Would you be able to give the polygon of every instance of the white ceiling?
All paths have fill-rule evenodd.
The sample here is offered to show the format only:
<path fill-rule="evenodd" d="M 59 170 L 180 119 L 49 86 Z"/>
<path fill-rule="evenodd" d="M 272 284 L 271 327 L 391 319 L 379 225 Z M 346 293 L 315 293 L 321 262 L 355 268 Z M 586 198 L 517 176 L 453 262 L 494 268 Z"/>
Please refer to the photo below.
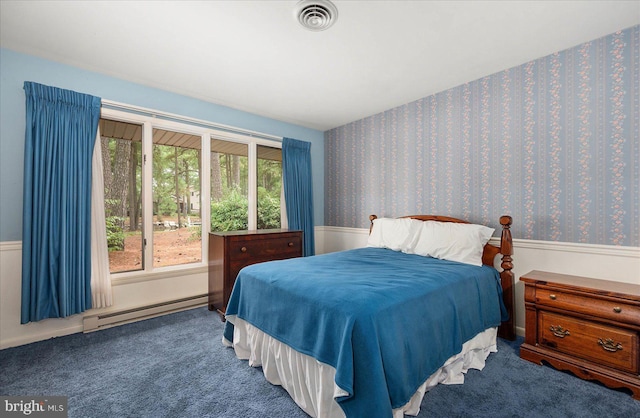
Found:
<path fill-rule="evenodd" d="M 292 15 L 296 1 L 0 1 L 0 46 L 7 48 L 279 120 L 324 131 L 547 55 L 640 23 L 640 1 L 333 1 L 340 13 L 336 24 L 322 33 L 303 30 Z"/>

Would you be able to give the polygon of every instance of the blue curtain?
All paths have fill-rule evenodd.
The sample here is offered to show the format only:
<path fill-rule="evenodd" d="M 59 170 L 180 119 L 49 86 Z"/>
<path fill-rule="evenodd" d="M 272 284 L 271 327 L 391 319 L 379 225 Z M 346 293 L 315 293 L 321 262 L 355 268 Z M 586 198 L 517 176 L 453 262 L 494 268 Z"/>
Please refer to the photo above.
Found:
<path fill-rule="evenodd" d="M 92 156 L 99 121 L 101 98 L 30 82 L 24 82 L 26 100 L 26 120 L 24 168 L 21 324 L 47 318 L 64 317 L 91 309 L 91 256 L 90 249 Z"/>
<path fill-rule="evenodd" d="M 311 143 L 288 138 L 283 138 L 282 146 L 284 191 L 289 229 L 303 231 L 303 256 L 310 256 L 315 254 L 314 233 L 312 177 L 310 149 Z"/>

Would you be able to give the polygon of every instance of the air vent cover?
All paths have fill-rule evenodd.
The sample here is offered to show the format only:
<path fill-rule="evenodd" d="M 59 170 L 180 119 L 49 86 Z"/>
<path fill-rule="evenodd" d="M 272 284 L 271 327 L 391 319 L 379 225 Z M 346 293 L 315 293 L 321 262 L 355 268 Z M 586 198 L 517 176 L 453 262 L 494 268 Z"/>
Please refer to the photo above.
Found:
<path fill-rule="evenodd" d="M 337 19 L 338 13 L 336 6 L 330 0 L 303 0 L 297 3 L 294 13 L 297 19 L 302 26 L 311 31 L 322 31 L 327 29 L 333 25 Z"/>

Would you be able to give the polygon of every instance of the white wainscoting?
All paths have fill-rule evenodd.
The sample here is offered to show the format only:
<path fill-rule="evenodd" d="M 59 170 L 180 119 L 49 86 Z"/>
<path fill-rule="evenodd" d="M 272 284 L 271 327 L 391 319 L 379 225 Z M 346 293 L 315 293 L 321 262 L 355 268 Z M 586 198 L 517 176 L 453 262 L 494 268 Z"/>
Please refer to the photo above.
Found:
<path fill-rule="evenodd" d="M 537 270 L 576 275 L 619 282 L 631 283 L 640 285 L 640 247 L 628 247 L 526 240 L 514 239 L 513 271 L 516 277 L 515 290 L 516 312 L 516 326 L 518 335 L 524 335 L 524 301 L 523 296 L 524 286 L 519 281 L 519 277 L 532 270 Z M 369 229 L 331 227 L 325 226 L 316 228 L 316 235 L 322 237 L 322 252 L 333 252 L 366 246 Z M 493 237 L 491 241 L 494 245 L 499 245 L 499 239 Z M 499 267 L 499 259 L 497 258 L 495 267 Z"/>
<path fill-rule="evenodd" d="M 20 324 L 21 288 L 21 242 L 0 242 L 0 349 L 21 345 L 83 331 L 83 316 L 139 308 L 145 306 L 205 294 L 208 290 L 206 266 L 184 272 L 178 271 L 155 274 L 144 280 L 122 280 L 113 284 L 114 305 L 108 308 L 92 310 L 65 318 L 46 319 L 41 321 L 24 325 Z"/>
<path fill-rule="evenodd" d="M 524 317 L 523 286 L 517 279 L 530 270 L 542 270 L 636 284 L 640 284 L 640 248 L 521 240 L 515 239 L 513 261 L 516 278 L 516 324 L 518 334 L 524 335 Z M 21 271 L 21 242 L 0 242 L 0 349 L 11 347 L 83 331 L 83 314 L 63 319 L 50 319 L 24 325 L 20 325 Z M 160 303 L 207 293 L 207 273 L 201 268 L 193 271 L 156 274 L 149 279 L 122 281 L 114 285 L 114 306 L 106 309 L 87 311 L 86 315 L 136 308 L 156 303 Z M 366 246 L 368 229 L 320 226 L 315 228 L 316 253 L 321 254 Z"/>

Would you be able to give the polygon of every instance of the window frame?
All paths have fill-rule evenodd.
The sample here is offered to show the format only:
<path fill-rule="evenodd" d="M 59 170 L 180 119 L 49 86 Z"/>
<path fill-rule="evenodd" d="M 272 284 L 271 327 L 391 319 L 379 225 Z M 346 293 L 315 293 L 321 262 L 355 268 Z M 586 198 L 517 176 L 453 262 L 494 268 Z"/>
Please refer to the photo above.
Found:
<path fill-rule="evenodd" d="M 174 115 L 160 117 L 152 111 L 149 116 L 146 109 L 135 110 L 132 106 L 130 111 L 105 107 L 103 102 L 100 118 L 142 125 L 142 182 L 141 187 L 143 220 L 142 237 L 145 243 L 143 250 L 144 268 L 140 270 L 110 273 L 114 285 L 173 277 L 179 274 L 194 274 L 208 271 L 208 239 L 206 239 L 210 230 L 210 168 L 211 138 L 248 145 L 248 230 L 255 230 L 257 226 L 257 145 L 282 149 L 282 142 L 275 139 L 261 138 L 250 134 L 232 132 L 224 127 L 216 128 L 208 125 L 215 125 L 204 121 L 199 121 Z M 153 190 L 152 186 L 153 176 L 153 128 L 184 133 L 201 137 L 200 205 L 202 222 L 201 245 L 201 262 L 158 267 L 153 267 Z M 281 224 L 283 229 L 287 229 L 286 208 L 283 193 L 281 203 Z"/>

